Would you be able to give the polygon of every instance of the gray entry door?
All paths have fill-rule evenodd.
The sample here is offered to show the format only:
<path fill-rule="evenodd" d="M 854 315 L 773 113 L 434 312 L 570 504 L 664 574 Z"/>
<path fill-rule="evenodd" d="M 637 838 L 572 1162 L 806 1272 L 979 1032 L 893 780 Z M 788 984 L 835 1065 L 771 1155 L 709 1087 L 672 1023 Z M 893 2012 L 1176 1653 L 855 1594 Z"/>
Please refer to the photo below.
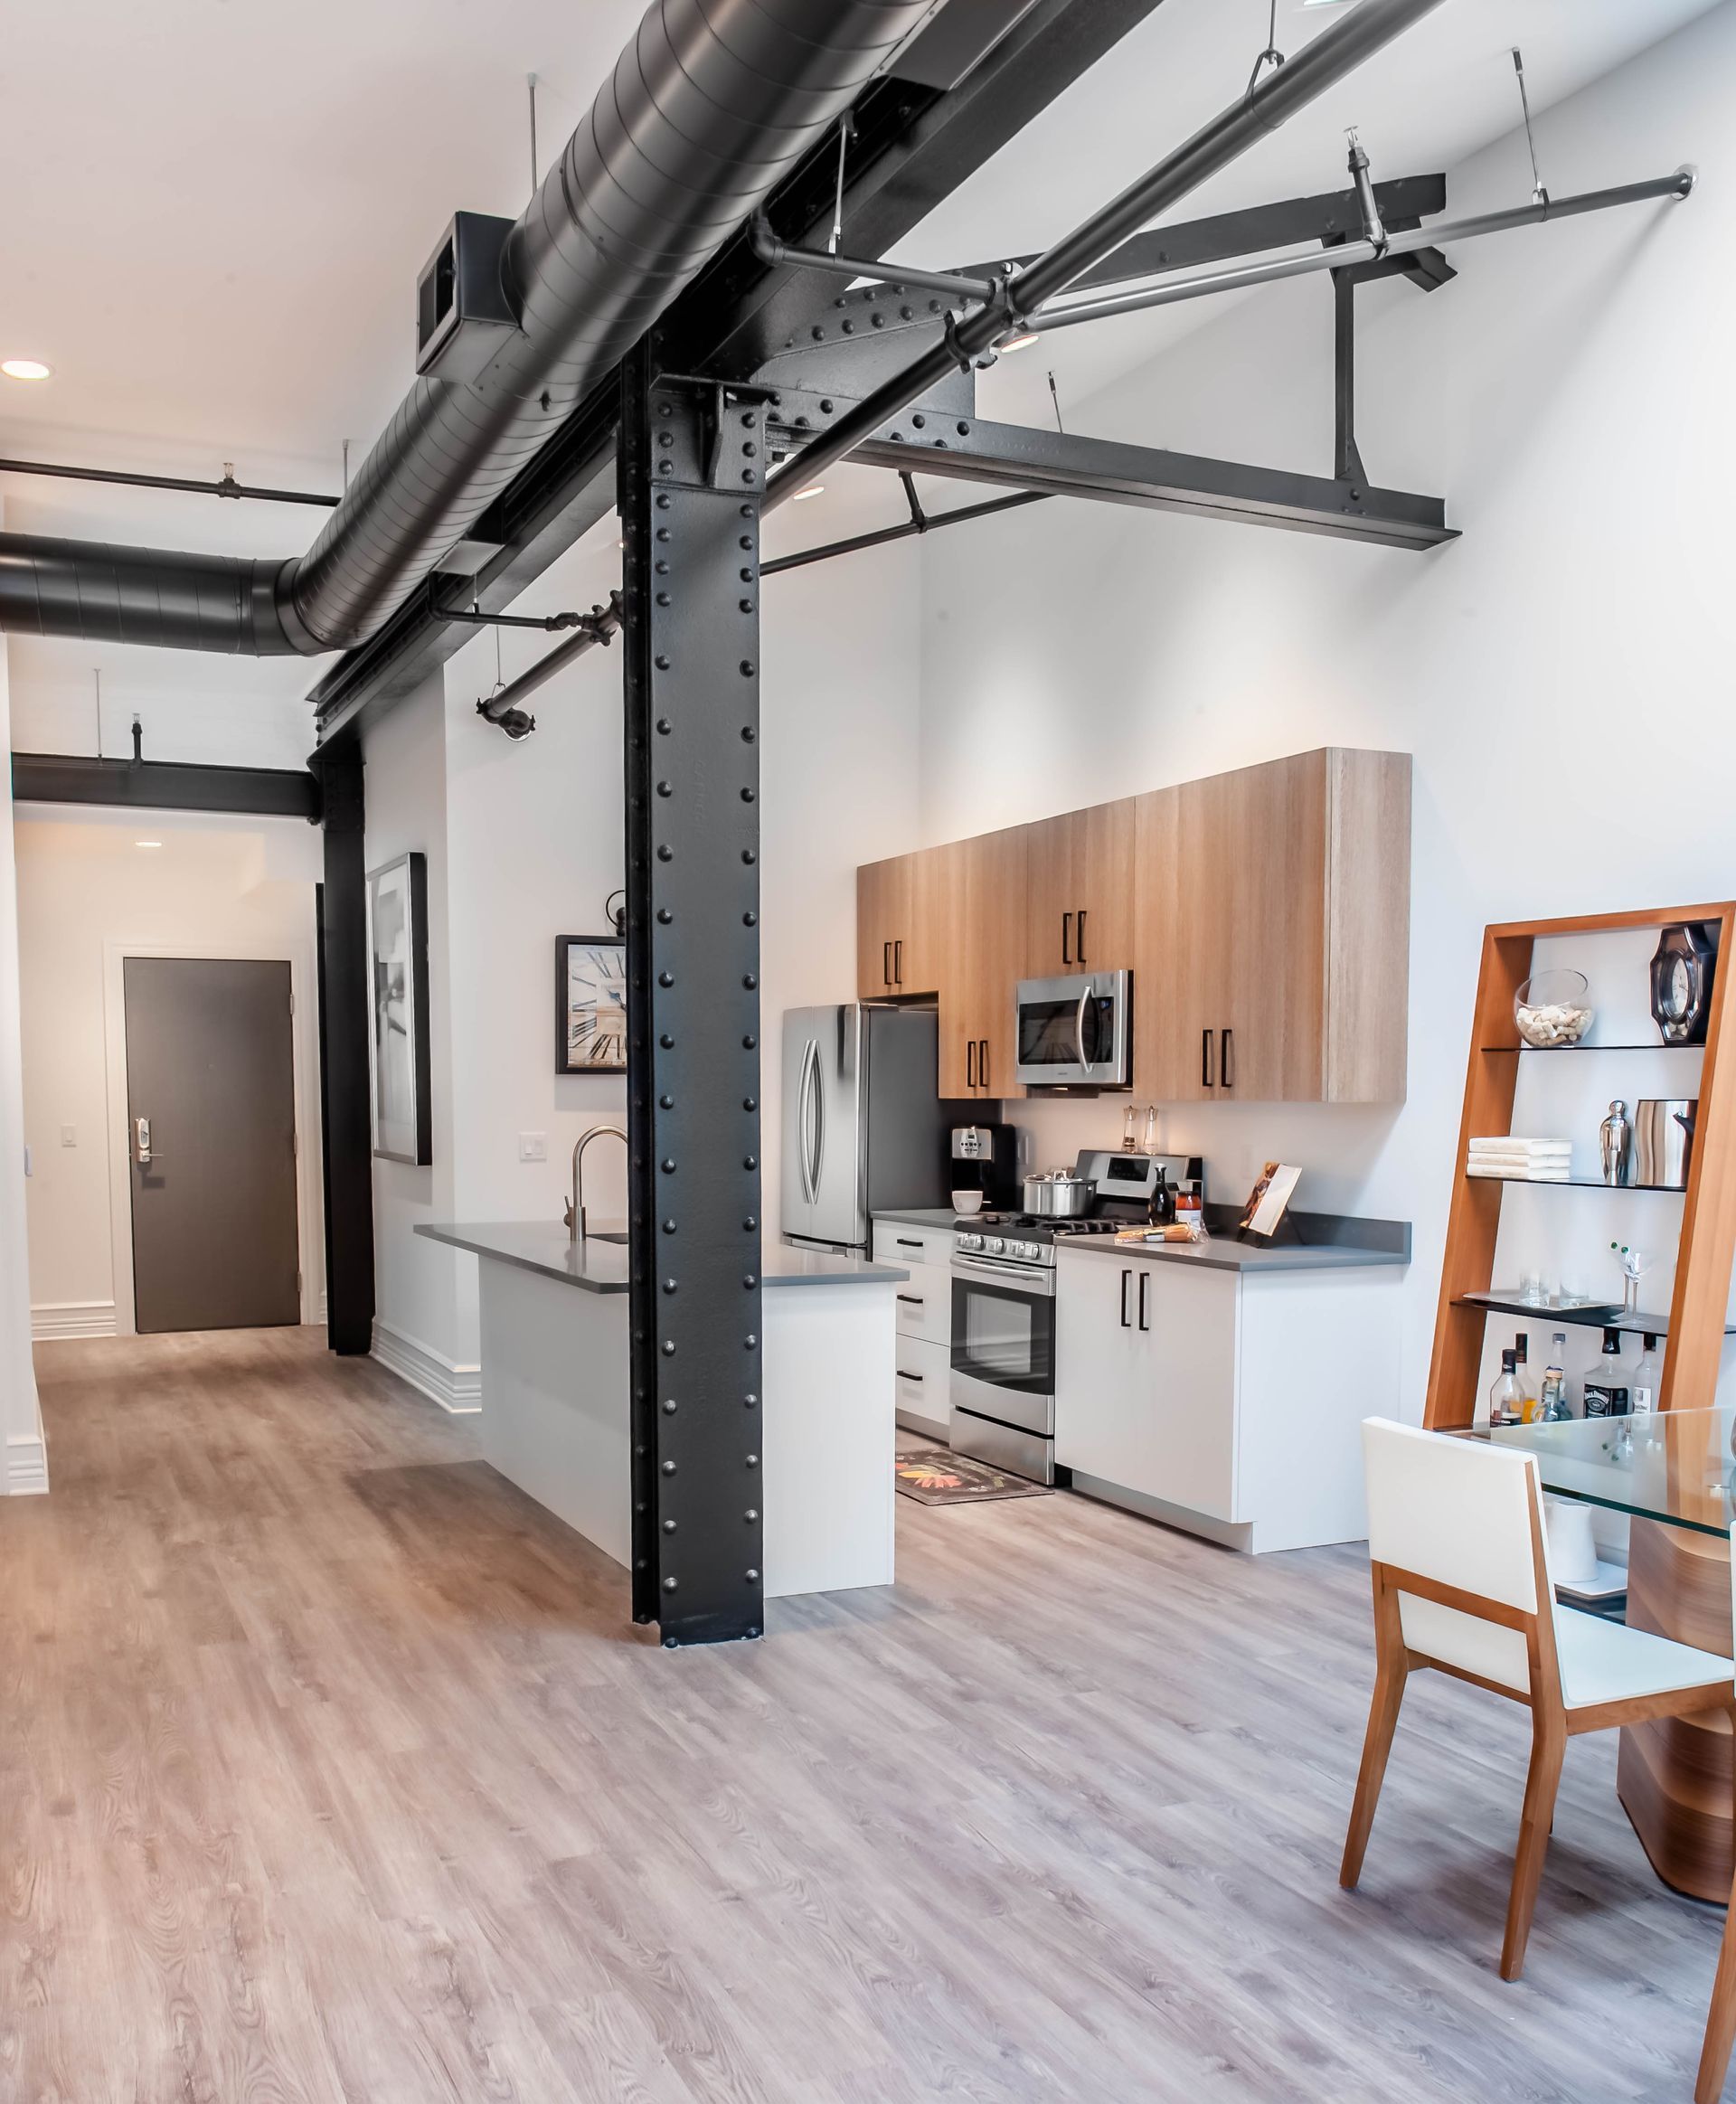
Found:
<path fill-rule="evenodd" d="M 287 962 L 131 958 L 124 959 L 129 1166 L 137 1330 L 143 1333 L 297 1324 L 300 1317 L 290 967 Z"/>

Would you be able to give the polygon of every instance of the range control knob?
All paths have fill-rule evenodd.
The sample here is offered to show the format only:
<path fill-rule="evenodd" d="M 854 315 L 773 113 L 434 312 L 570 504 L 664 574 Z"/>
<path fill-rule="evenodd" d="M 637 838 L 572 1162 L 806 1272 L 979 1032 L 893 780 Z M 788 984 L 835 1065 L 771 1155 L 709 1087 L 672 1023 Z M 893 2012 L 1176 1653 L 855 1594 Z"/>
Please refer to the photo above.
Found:
<path fill-rule="evenodd" d="M 957 1237 L 957 1247 L 962 1251 L 971 1251 L 979 1250 L 982 1247 L 982 1238 L 979 1233 L 973 1232 L 960 1232 Z"/>
<path fill-rule="evenodd" d="M 1005 1253 L 1005 1246 L 1003 1238 L 996 1236 L 990 1236 L 984 1239 L 983 1247 L 986 1252 L 996 1254 Z"/>
<path fill-rule="evenodd" d="M 1017 1252 L 1020 1256 L 1033 1261 L 1039 1260 L 1041 1257 L 1041 1246 L 1035 1242 L 1027 1241 L 1019 1244 Z"/>

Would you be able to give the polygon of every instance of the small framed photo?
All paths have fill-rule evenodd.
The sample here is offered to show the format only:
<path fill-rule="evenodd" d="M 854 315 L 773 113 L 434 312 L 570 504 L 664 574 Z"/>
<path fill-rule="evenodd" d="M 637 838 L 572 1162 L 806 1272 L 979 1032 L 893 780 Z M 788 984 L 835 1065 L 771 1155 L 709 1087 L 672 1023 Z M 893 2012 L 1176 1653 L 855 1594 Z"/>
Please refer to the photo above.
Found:
<path fill-rule="evenodd" d="M 426 860 L 421 853 L 410 852 L 368 874 L 367 912 L 371 982 L 371 1114 L 373 1153 L 416 1166 L 432 1163 Z"/>
<path fill-rule="evenodd" d="M 625 939 L 613 934 L 606 936 L 561 936 L 556 939 L 555 972 L 556 1028 L 556 1073 L 624 1073 L 627 1063 Z"/>

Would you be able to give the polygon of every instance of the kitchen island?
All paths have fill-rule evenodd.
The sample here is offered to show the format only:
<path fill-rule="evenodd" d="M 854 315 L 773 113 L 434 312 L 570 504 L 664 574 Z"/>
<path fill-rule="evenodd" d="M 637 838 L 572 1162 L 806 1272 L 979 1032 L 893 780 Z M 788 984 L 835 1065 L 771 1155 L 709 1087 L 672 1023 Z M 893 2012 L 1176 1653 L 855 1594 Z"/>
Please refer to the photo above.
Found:
<path fill-rule="evenodd" d="M 767 1598 L 892 1583 L 893 1573 L 894 1289 L 907 1273 L 887 1263 L 769 1244 L 763 1250 L 763 1587 Z M 540 1222 L 421 1224 L 416 1233 L 475 1254 L 480 1260 L 482 1440 L 489 1463 L 626 1569 L 631 1557 L 628 1265 L 625 1241 L 607 1231 L 573 1244 L 563 1226 Z"/>

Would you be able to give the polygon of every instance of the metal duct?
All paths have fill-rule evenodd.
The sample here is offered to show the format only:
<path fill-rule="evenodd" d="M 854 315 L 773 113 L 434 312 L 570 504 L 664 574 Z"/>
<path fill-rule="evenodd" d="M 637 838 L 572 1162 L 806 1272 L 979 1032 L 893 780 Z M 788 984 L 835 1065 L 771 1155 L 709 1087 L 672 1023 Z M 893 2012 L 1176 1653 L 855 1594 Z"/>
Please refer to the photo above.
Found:
<path fill-rule="evenodd" d="M 306 556 L 278 563 L 57 543 L 0 533 L 0 629 L 231 652 L 307 654 L 354 647 L 374 634 L 436 568 L 491 501 L 811 146 L 932 10 L 932 0 L 655 0 L 589 112 L 505 242 L 502 283 L 520 326 L 472 382 L 419 378 L 356 474 L 345 496 Z"/>

